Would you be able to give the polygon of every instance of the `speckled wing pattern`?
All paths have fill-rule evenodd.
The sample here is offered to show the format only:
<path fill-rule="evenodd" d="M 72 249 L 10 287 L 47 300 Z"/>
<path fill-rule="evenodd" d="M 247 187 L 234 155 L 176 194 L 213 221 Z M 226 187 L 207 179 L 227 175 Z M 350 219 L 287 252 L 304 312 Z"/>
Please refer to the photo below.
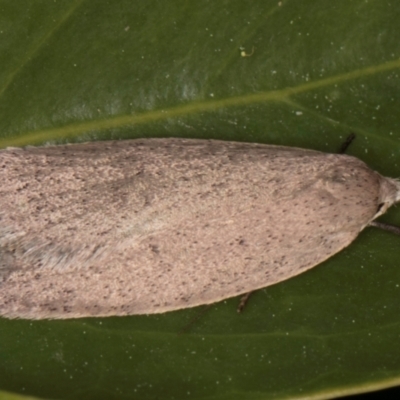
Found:
<path fill-rule="evenodd" d="M 61 318 L 158 313 L 210 303 L 274 284 L 306 271 L 349 245 L 367 224 L 396 200 L 398 185 L 396 181 L 381 176 L 356 158 L 295 148 L 246 143 L 185 139 L 142 139 L 0 150 L 0 315 L 11 318 Z"/>

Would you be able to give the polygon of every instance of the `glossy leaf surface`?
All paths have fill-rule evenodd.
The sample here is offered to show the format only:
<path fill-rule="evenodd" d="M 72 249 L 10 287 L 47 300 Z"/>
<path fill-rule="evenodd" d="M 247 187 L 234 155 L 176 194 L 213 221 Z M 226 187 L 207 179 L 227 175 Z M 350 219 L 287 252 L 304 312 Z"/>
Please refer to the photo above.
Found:
<path fill-rule="evenodd" d="M 349 151 L 383 174 L 392 177 L 400 176 L 400 119 L 399 115 L 400 79 L 399 3 L 356 0 L 351 2 L 311 1 L 225 0 L 221 1 L 153 0 L 82 1 L 0 0 L 0 147 L 106 139 L 177 136 L 263 142 L 335 152 L 350 132 L 358 134 Z M 0 319 L 0 389 L 48 398 L 71 399 L 249 399 L 326 398 L 399 384 L 400 380 L 400 270 L 398 266 L 399 237 L 368 228 L 350 247 L 308 273 L 253 295 L 244 315 L 236 315 L 237 298 L 216 305 L 182 335 L 177 334 L 200 310 L 190 309 L 157 316 L 36 322 Z M 400 213 L 393 208 L 383 220 L 400 223 Z"/>

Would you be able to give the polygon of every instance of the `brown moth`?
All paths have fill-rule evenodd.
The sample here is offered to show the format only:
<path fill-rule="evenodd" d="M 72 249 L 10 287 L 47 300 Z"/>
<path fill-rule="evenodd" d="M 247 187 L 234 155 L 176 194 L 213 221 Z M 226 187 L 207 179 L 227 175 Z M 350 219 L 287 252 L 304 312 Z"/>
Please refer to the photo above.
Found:
<path fill-rule="evenodd" d="M 400 199 L 400 183 L 371 170 L 362 161 L 347 155 L 329 154 L 303 149 L 259 144 L 187 139 L 144 139 L 26 148 L 9 148 L 0 152 L 0 315 L 5 317 L 37 319 L 160 313 L 214 302 L 277 283 L 306 271 L 349 245 L 368 224 Z"/>

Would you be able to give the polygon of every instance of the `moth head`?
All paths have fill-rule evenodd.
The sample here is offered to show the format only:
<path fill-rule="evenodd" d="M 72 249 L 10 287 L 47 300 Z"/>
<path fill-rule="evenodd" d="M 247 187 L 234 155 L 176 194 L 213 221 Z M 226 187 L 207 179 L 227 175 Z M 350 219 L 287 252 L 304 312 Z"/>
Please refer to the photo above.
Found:
<path fill-rule="evenodd" d="M 400 181 L 395 179 L 389 178 L 382 178 L 380 184 L 380 191 L 377 212 L 374 219 L 381 215 L 385 213 L 389 207 L 398 202 L 400 202 Z"/>

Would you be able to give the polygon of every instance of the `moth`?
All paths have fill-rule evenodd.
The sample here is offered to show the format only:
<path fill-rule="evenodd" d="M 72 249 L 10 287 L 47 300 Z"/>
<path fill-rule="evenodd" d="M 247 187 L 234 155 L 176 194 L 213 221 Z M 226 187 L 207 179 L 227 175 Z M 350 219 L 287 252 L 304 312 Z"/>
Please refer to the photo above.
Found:
<path fill-rule="evenodd" d="M 375 172 L 359 159 L 343 154 L 329 154 L 305 149 L 250 143 L 170 138 L 166 139 L 146 139 L 7 149 L 0 151 L 0 315 L 9 318 L 48 319 L 159 313 L 211 303 L 281 282 L 314 267 L 349 245 L 363 229 L 400 199 L 400 182 Z"/>

